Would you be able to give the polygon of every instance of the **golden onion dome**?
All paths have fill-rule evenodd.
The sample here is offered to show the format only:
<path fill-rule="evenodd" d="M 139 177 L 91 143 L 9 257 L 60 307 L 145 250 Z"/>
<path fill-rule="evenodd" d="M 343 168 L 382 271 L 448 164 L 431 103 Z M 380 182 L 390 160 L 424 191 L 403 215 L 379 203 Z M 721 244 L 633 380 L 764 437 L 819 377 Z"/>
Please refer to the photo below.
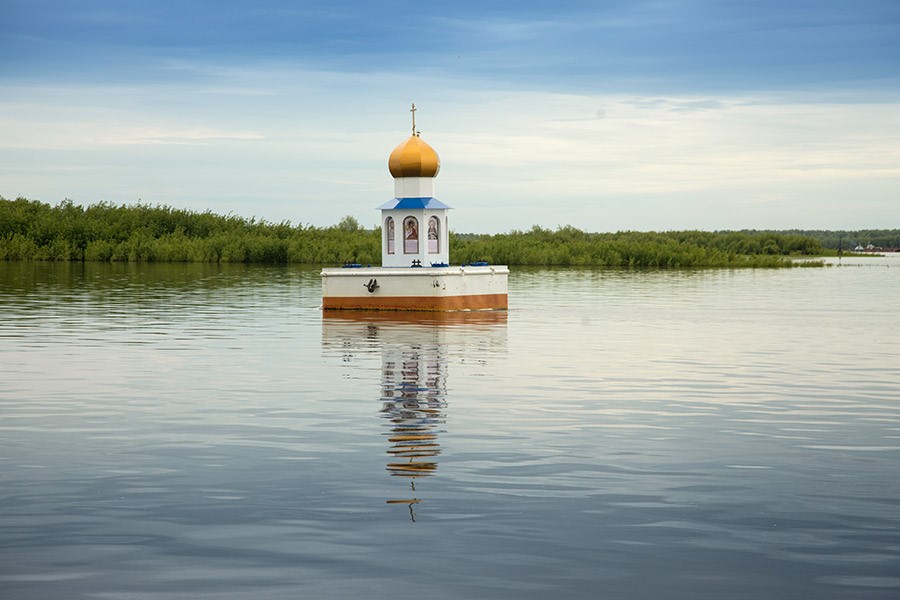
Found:
<path fill-rule="evenodd" d="M 408 177 L 434 177 L 438 174 L 440 167 L 440 160 L 434 149 L 420 138 L 415 125 L 415 104 L 412 104 L 412 135 L 393 150 L 389 158 L 388 164 L 391 175 L 395 178 Z"/>
<path fill-rule="evenodd" d="M 435 150 L 417 135 L 412 135 L 395 148 L 390 155 L 388 164 L 391 175 L 395 178 L 408 177 L 434 177 L 438 174 L 440 167 L 440 160 Z"/>

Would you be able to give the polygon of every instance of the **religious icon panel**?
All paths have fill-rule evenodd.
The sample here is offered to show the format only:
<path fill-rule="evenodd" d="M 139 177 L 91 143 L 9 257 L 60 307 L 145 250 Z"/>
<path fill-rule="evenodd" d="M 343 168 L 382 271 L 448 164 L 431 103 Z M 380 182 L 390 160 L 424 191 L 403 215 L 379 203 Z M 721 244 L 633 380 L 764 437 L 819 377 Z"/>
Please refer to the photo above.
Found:
<path fill-rule="evenodd" d="M 431 216 L 428 221 L 428 252 L 434 254 L 439 253 L 439 228 L 440 226 L 438 217 L 434 216 Z"/>
<path fill-rule="evenodd" d="M 416 218 L 411 216 L 404 219 L 404 254 L 418 254 L 419 250 L 419 243 L 418 222 Z"/>
<path fill-rule="evenodd" d="M 385 226 L 387 246 L 387 250 L 388 254 L 395 254 L 395 229 L 394 220 L 392 217 L 388 217 L 385 221 Z"/>

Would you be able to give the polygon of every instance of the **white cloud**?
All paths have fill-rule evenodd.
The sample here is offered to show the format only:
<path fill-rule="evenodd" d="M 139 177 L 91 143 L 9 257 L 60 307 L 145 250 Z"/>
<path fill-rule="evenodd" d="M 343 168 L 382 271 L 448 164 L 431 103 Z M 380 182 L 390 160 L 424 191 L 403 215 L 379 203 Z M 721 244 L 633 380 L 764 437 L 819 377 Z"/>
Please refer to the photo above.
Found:
<path fill-rule="evenodd" d="M 408 134 L 410 100 L 419 106 L 417 125 L 443 159 L 437 194 L 455 208 L 454 227 L 464 231 L 492 231 L 572 223 L 590 230 L 633 229 L 780 227 L 806 226 L 828 205 L 830 227 L 842 227 L 860 216 L 841 206 L 834 195 L 852 193 L 854 201 L 865 201 L 874 226 L 900 222 L 896 200 L 885 201 L 900 185 L 900 98 L 865 103 L 841 98 L 753 96 L 691 96 L 573 95 L 485 89 L 479 82 L 373 73 L 345 74 L 278 67 L 258 70 L 211 68 L 195 83 L 125 87 L 11 88 L 0 101 L 0 194 L 53 201 L 69 196 L 87 203 L 103 199 L 148 201 L 297 222 L 332 223 L 349 213 L 371 223 L 372 209 L 393 192 L 385 164 L 390 150 Z"/>

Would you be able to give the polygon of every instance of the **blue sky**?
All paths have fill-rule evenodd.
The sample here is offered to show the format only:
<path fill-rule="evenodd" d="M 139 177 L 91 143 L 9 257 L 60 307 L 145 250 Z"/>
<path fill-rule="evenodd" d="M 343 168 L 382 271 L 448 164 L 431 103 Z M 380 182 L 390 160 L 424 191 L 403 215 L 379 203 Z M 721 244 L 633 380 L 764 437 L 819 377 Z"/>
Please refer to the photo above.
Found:
<path fill-rule="evenodd" d="M 435 195 L 454 208 L 450 227 L 458 231 L 495 232 L 570 224 L 591 231 L 700 229 L 900 227 L 900 3 L 893 0 L 726 0 L 550 2 L 383 2 L 0 0 L 0 195 L 56 203 L 67 197 L 81 204 L 141 202 L 325 226 L 348 214 L 374 226 L 378 207 L 394 194 L 386 157 L 409 132 L 409 102 L 417 102 L 417 126 L 443 159 Z"/>

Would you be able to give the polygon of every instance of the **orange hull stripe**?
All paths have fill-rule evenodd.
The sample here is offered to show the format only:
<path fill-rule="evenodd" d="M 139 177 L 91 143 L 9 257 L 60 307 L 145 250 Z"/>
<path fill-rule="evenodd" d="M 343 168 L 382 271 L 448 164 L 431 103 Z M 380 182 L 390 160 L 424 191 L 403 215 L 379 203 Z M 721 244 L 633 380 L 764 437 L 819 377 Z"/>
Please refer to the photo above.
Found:
<path fill-rule="evenodd" d="M 508 294 L 485 294 L 483 295 L 449 296 L 442 297 L 436 296 L 370 297 L 323 297 L 323 309 L 328 310 L 352 309 L 359 310 L 395 310 L 428 311 L 478 310 L 493 309 L 508 309 Z"/>

